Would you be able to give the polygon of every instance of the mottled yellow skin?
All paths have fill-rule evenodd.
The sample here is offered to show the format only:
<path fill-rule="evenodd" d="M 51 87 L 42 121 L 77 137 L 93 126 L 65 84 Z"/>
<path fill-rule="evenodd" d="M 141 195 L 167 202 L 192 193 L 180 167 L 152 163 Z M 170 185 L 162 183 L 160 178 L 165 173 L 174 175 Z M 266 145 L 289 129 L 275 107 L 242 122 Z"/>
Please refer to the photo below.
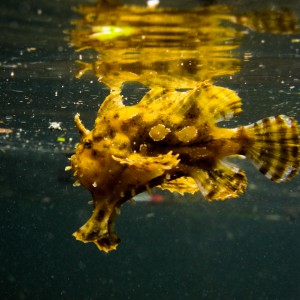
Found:
<path fill-rule="evenodd" d="M 84 242 L 94 242 L 100 250 L 107 252 L 116 248 L 119 243 L 119 239 L 114 231 L 114 220 L 122 204 L 136 194 L 155 186 L 181 193 L 194 193 L 199 190 L 209 200 L 237 197 L 246 190 L 246 178 L 243 171 L 224 162 L 223 158 L 234 155 L 244 155 L 249 157 L 267 177 L 275 181 L 284 181 L 295 175 L 299 166 L 299 136 L 297 124 L 293 119 L 284 116 L 272 117 L 248 126 L 235 129 L 220 128 L 216 126 L 216 122 L 228 119 L 241 112 L 241 100 L 232 90 L 201 82 L 193 89 L 186 92 L 171 91 L 160 88 L 156 88 L 147 93 L 138 104 L 131 106 L 124 106 L 120 92 L 111 92 L 100 108 L 92 131 L 88 131 L 81 122 L 78 113 L 75 118 L 75 122 L 81 135 L 81 139 L 71 160 L 71 167 L 78 182 L 90 191 L 93 198 L 94 210 L 91 217 L 84 226 L 74 233 L 75 238 Z M 268 146 L 268 155 L 263 151 Z M 271 140 L 274 146 L 268 145 Z"/>

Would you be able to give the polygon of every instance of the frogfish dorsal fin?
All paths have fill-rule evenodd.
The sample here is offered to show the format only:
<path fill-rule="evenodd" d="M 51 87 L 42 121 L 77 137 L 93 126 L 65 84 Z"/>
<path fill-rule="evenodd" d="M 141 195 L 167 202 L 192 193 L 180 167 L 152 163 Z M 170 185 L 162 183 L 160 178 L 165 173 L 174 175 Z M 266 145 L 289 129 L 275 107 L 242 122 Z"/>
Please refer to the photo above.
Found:
<path fill-rule="evenodd" d="M 237 115 L 242 111 L 241 106 L 241 98 L 234 91 L 227 88 L 222 87 L 213 85 L 205 81 L 200 84 L 198 88 L 201 88 L 201 101 L 199 101 L 199 105 L 204 109 L 206 114 L 211 115 L 215 121 L 215 123 L 220 122 L 218 121 L 228 120 Z"/>

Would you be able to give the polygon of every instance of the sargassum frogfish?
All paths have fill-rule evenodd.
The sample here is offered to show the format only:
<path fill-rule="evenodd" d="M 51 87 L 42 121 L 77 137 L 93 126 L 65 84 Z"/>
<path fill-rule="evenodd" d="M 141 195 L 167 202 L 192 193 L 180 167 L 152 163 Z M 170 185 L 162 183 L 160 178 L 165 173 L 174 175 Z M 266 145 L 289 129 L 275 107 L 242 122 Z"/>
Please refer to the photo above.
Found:
<path fill-rule="evenodd" d="M 236 128 L 221 128 L 216 125 L 219 121 L 228 120 L 241 112 L 241 100 L 235 92 L 229 89 L 213 85 L 206 81 L 197 84 L 195 88 L 184 92 L 153 87 L 136 105 L 128 106 L 123 105 L 121 91 L 112 91 L 100 107 L 95 123 L 94 129 L 90 131 L 86 129 L 80 119 L 79 114 L 75 115 L 75 122 L 81 137 L 80 142 L 76 147 L 76 152 L 71 158 L 71 166 L 65 169 L 73 171 L 78 183 L 91 192 L 93 200 L 93 213 L 89 220 L 73 234 L 76 239 L 85 242 L 94 242 L 100 250 L 107 252 L 116 248 L 120 241 L 114 229 L 115 219 L 123 203 L 139 193 L 155 187 L 181 193 L 193 193 L 200 191 L 207 200 L 227 199 L 239 196 L 245 192 L 247 181 L 243 171 L 224 159 L 235 155 L 248 157 L 265 176 L 275 182 L 287 181 L 297 173 L 299 166 L 299 132 L 297 122 L 291 117 L 280 115 L 269 117 L 249 125 Z"/>

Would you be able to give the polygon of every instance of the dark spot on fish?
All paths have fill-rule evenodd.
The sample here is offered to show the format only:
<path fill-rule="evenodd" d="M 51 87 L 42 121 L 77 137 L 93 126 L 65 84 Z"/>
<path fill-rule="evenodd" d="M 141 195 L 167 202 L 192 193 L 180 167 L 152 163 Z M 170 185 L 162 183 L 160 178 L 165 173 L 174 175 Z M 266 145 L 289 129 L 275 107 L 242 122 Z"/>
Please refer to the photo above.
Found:
<path fill-rule="evenodd" d="M 218 191 L 217 188 L 212 190 L 206 195 L 207 200 L 208 199 L 214 199 L 216 194 L 217 194 Z"/>
<path fill-rule="evenodd" d="M 293 148 L 292 146 L 292 157 L 294 158 L 298 157 L 299 153 L 299 149 L 298 146 L 294 146 Z"/>
<path fill-rule="evenodd" d="M 88 140 L 84 141 L 84 148 L 87 149 L 91 149 L 92 145 L 92 141 L 91 140 Z"/>
<path fill-rule="evenodd" d="M 262 120 L 263 126 L 264 127 L 269 127 L 271 124 L 271 122 L 269 118 L 266 118 Z"/>
<path fill-rule="evenodd" d="M 101 221 L 103 218 L 105 214 L 104 210 L 99 210 L 99 211 L 96 217 L 97 221 Z"/>
<path fill-rule="evenodd" d="M 240 181 L 244 180 L 244 175 L 241 173 L 235 173 L 233 176 L 233 177 L 236 181 Z"/>
<path fill-rule="evenodd" d="M 111 245 L 110 240 L 109 238 L 105 237 L 106 238 L 101 238 L 101 240 L 99 240 L 99 244 L 102 246 L 106 246 L 104 247 Z"/>
<path fill-rule="evenodd" d="M 195 120 L 199 118 L 200 112 L 200 110 L 196 103 L 193 103 L 193 104 L 189 109 L 186 114 L 186 117 L 189 119 L 195 119 Z"/>
<path fill-rule="evenodd" d="M 270 165 L 268 164 L 263 164 L 259 169 L 260 172 L 265 175 L 269 170 L 270 169 Z"/>
<path fill-rule="evenodd" d="M 272 173 L 272 175 L 271 180 L 275 181 L 275 182 L 280 180 L 282 177 L 284 173 Z"/>

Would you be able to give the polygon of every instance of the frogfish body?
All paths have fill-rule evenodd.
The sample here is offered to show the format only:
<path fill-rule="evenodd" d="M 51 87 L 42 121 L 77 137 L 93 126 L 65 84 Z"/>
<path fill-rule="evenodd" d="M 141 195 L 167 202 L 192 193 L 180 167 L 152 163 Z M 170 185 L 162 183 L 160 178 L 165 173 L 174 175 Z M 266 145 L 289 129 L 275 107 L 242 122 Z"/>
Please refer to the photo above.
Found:
<path fill-rule="evenodd" d="M 216 125 L 219 121 L 228 120 L 241 112 L 241 100 L 234 91 L 205 82 L 201 82 L 194 89 L 184 92 L 158 88 L 152 88 L 137 105 L 125 106 L 119 91 L 111 92 L 99 109 L 94 128 L 91 132 L 85 128 L 77 114 L 74 120 L 81 136 L 80 142 L 76 148 L 76 152 L 71 158 L 71 167 L 66 167 L 73 171 L 78 183 L 88 189 L 92 193 L 94 210 L 90 219 L 73 235 L 79 240 L 86 242 L 94 242 L 100 250 L 107 252 L 116 248 L 120 241 L 114 229 L 115 219 L 123 203 L 139 193 L 155 187 L 181 193 L 194 193 L 198 191 L 208 200 L 220 200 L 236 197 L 244 193 L 247 185 L 246 176 L 242 170 L 226 161 L 225 158 L 236 155 L 248 157 L 264 175 L 275 182 L 287 181 L 297 173 L 299 166 L 299 134 L 297 122 L 291 117 L 280 115 L 263 119 L 253 124 L 236 128 L 221 128 Z"/>

